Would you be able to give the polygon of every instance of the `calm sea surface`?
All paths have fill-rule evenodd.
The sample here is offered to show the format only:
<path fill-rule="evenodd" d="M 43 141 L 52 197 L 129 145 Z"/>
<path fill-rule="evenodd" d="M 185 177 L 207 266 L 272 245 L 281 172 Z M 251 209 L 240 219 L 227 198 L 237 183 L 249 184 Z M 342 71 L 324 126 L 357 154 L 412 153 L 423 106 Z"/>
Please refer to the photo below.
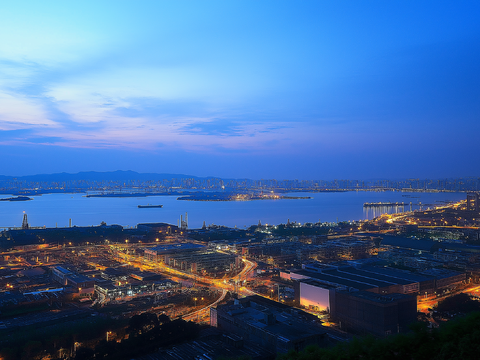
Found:
<path fill-rule="evenodd" d="M 418 209 L 421 201 L 423 209 L 437 205 L 441 205 L 443 201 L 458 201 L 466 198 L 465 193 L 413 193 L 391 192 L 345 192 L 343 193 L 301 193 L 287 194 L 293 196 L 309 196 L 313 199 L 285 200 L 266 200 L 230 202 L 211 202 L 181 201 L 175 196 L 160 196 L 136 198 L 87 198 L 82 194 L 48 194 L 34 197 L 33 201 L 19 202 L 0 201 L 0 228 L 21 226 L 24 211 L 26 212 L 30 226 L 67 227 L 71 218 L 73 225 L 82 226 L 99 225 L 103 220 L 108 224 L 118 224 L 124 226 L 132 226 L 144 222 L 164 222 L 175 224 L 182 214 L 188 212 L 189 228 L 200 228 L 205 220 L 207 225 L 213 224 L 244 228 L 259 222 L 273 224 L 286 223 L 288 219 L 302 223 L 319 221 L 328 222 L 369 219 L 386 212 L 393 213 L 402 211 L 402 208 L 363 209 L 363 203 L 368 202 L 398 202 L 413 203 L 413 209 Z M 138 204 L 163 204 L 163 208 L 138 208 Z M 0 195 L 3 199 L 10 195 Z M 407 205 L 405 211 L 411 208 Z"/>

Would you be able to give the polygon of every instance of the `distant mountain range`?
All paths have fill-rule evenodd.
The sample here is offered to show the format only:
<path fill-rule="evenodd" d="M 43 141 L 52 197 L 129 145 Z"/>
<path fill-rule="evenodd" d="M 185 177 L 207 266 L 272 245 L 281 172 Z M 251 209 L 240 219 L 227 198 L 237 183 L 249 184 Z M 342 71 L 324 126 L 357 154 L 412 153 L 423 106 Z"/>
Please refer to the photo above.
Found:
<path fill-rule="evenodd" d="M 50 174 L 43 174 L 20 176 L 12 176 L 0 175 L 0 181 L 11 181 L 15 179 L 21 181 L 44 182 L 81 181 L 156 181 L 178 179 L 178 180 L 187 179 L 202 180 L 213 179 L 225 181 L 262 181 L 278 181 L 274 179 L 261 179 L 235 178 L 223 178 L 211 176 L 204 177 L 182 174 L 160 173 L 140 173 L 129 170 L 125 171 L 121 170 L 116 171 L 100 172 L 93 171 L 74 173 L 75 174 L 65 172 Z M 313 182 L 317 181 L 330 183 L 343 182 L 355 182 L 355 181 L 368 183 L 387 182 L 430 182 L 434 181 L 447 183 L 461 180 L 463 182 L 475 182 L 480 184 L 480 177 L 464 177 L 462 178 L 422 179 L 413 179 L 409 178 L 401 179 L 372 179 L 356 180 L 352 179 L 334 180 L 323 180 L 317 179 L 303 180 L 309 182 Z M 294 180 L 282 179 L 281 181 L 288 181 L 301 182 L 302 180 Z M 386 183 L 381 186 L 390 187 Z M 478 190 L 477 186 L 472 190 Z"/>

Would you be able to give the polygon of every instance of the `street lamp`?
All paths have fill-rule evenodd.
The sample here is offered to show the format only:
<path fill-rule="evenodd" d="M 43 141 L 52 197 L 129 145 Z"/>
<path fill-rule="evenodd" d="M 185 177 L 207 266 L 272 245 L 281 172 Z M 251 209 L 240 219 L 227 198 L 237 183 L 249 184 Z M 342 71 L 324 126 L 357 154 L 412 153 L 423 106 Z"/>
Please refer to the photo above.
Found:
<path fill-rule="evenodd" d="M 194 298 L 195 302 L 195 306 L 196 308 L 196 303 L 197 299 L 196 297 Z"/>

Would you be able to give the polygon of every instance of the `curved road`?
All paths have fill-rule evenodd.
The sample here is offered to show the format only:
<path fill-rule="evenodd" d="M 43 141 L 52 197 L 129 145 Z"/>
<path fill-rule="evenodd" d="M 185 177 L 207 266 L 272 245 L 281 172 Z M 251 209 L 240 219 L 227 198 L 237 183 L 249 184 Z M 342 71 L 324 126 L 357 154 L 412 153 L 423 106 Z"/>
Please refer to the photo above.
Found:
<path fill-rule="evenodd" d="M 205 312 L 209 311 L 210 308 L 217 305 L 219 303 L 224 299 L 227 293 L 227 289 L 223 289 L 221 295 L 216 301 L 209 305 L 186 315 L 182 316 L 182 319 L 187 320 L 193 320 L 198 317 L 206 315 Z"/>

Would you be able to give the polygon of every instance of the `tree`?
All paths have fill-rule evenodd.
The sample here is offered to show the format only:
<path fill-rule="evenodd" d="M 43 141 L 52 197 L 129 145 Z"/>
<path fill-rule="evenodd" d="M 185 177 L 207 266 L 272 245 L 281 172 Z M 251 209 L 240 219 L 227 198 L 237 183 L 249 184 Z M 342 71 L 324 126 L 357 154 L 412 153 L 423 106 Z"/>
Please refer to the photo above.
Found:
<path fill-rule="evenodd" d="M 129 326 L 127 331 L 131 334 L 139 334 L 144 333 L 155 327 L 159 325 L 159 321 L 156 314 L 147 312 L 137 315 L 136 315 L 131 318 L 129 322 Z"/>
<path fill-rule="evenodd" d="M 467 316 L 450 321 L 443 325 L 438 329 L 429 330 L 424 323 L 417 323 L 412 328 L 412 332 L 388 337 L 384 339 L 370 337 L 358 338 L 346 343 L 341 343 L 334 347 L 325 349 L 314 346 L 309 347 L 298 353 L 293 351 L 279 357 L 280 360 L 333 360 L 356 359 L 372 360 L 409 359 L 436 360 L 459 359 L 465 360 L 472 359 L 477 359 L 480 352 L 480 312 L 473 312 Z"/>
<path fill-rule="evenodd" d="M 75 356 L 75 360 L 86 360 L 93 359 L 95 355 L 95 353 L 93 349 L 86 347 L 80 347 L 76 352 Z"/>
<path fill-rule="evenodd" d="M 461 312 L 466 313 L 474 311 L 480 311 L 480 304 L 477 300 L 473 300 L 471 296 L 465 293 L 461 293 L 446 298 L 437 305 L 436 310 L 440 312 Z"/>
<path fill-rule="evenodd" d="M 171 321 L 169 317 L 166 314 L 162 314 L 158 316 L 158 322 L 161 324 L 163 324 Z"/>

